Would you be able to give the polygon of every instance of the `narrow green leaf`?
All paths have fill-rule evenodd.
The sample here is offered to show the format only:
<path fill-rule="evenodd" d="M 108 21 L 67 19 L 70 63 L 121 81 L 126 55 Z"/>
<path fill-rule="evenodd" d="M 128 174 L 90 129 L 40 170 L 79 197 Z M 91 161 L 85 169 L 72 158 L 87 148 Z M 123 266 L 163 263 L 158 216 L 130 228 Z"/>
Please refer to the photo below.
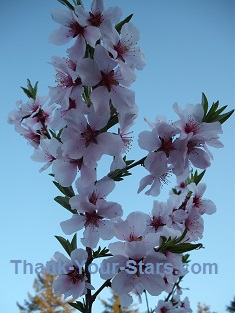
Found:
<path fill-rule="evenodd" d="M 194 181 L 197 186 L 203 177 L 206 171 L 205 169 L 204 171 L 202 171 L 198 176 L 197 171 L 195 173 L 194 178 L 193 182 Z"/>
<path fill-rule="evenodd" d="M 31 83 L 29 79 L 27 79 L 27 86 L 30 93 L 33 93 L 33 88 Z"/>
<path fill-rule="evenodd" d="M 227 113 L 220 115 L 218 121 L 222 124 L 234 113 L 234 109 L 232 110 Z"/>
<path fill-rule="evenodd" d="M 204 116 L 205 116 L 208 110 L 208 101 L 204 93 L 202 93 L 202 104 L 204 111 Z"/>
<path fill-rule="evenodd" d="M 72 239 L 71 244 L 71 245 L 73 249 L 73 250 L 77 249 L 77 235 L 76 232 Z"/>
<path fill-rule="evenodd" d="M 69 202 L 70 199 L 67 197 L 58 196 L 54 198 L 54 200 L 66 209 L 72 213 L 75 214 L 77 213 L 76 210 L 73 210 L 70 205 Z"/>
<path fill-rule="evenodd" d="M 58 0 L 60 3 L 68 7 L 69 9 L 74 10 L 74 8 L 72 4 L 70 3 L 68 2 L 70 1 L 64 0 Z"/>
<path fill-rule="evenodd" d="M 36 99 L 37 92 L 38 86 L 38 81 L 37 81 L 34 86 L 33 89 L 33 90 L 32 94 L 34 99 Z"/>
<path fill-rule="evenodd" d="M 61 186 L 58 182 L 54 181 L 53 180 L 54 185 L 66 196 L 70 198 L 74 196 L 75 195 L 73 191 L 72 187 L 65 187 Z"/>
<path fill-rule="evenodd" d="M 33 99 L 33 96 L 29 90 L 23 87 L 21 87 L 21 88 L 27 96 L 29 98 Z"/>
<path fill-rule="evenodd" d="M 174 239 L 174 244 L 176 244 L 182 241 L 185 237 L 188 231 L 188 228 L 185 228 L 185 229 L 181 236 L 177 238 Z"/>
<path fill-rule="evenodd" d="M 84 306 L 82 302 L 78 301 L 75 303 L 73 303 L 69 302 L 70 305 L 74 308 L 79 310 L 79 311 L 84 313 Z"/>
<path fill-rule="evenodd" d="M 123 26 L 125 24 L 129 22 L 133 16 L 133 14 L 130 15 L 126 18 L 117 24 L 115 27 L 118 32 L 119 33 L 120 33 Z"/>
<path fill-rule="evenodd" d="M 190 255 L 189 254 L 185 254 L 183 255 L 182 256 L 182 262 L 184 263 L 188 263 L 191 261 L 189 259 Z"/>
<path fill-rule="evenodd" d="M 201 244 L 182 243 L 174 246 L 169 247 L 167 250 L 167 251 L 174 253 L 179 254 L 189 251 L 197 249 L 203 248 L 203 245 Z"/>
<path fill-rule="evenodd" d="M 65 250 L 68 254 L 69 256 L 70 254 L 70 248 L 68 244 L 68 241 L 62 237 L 60 236 L 55 236 L 55 237 L 60 243 Z"/>

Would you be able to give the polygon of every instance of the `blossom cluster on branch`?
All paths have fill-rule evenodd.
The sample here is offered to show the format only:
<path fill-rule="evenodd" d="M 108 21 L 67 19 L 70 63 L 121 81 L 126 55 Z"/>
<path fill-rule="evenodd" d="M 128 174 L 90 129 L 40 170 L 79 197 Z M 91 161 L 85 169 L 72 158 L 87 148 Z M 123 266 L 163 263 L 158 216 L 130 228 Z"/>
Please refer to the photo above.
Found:
<path fill-rule="evenodd" d="M 54 293 L 76 298 L 84 296 L 83 301 L 70 304 L 82 312 L 91 312 L 92 304 L 104 287 L 109 286 L 119 295 L 123 306 L 129 306 L 133 301 L 132 296 L 137 295 L 141 300 L 141 295 L 146 292 L 155 297 L 165 291 L 169 294 L 164 301 L 160 300 L 154 312 L 183 313 L 191 312 L 188 299 L 180 300 L 181 289 L 180 282 L 187 272 L 184 266 L 188 261 L 188 251 L 199 248 L 203 245 L 194 242 L 202 238 L 204 229 L 203 214 L 212 214 L 217 210 L 213 201 L 202 198 L 207 185 L 200 182 L 213 157 L 208 147 L 220 148 L 224 145 L 218 140 L 222 130 L 221 124 L 234 112 L 222 113 L 226 107 L 219 108 L 218 101 L 209 108 L 206 96 L 203 93 L 202 104 L 188 105 L 182 108 L 176 104 L 172 107 L 180 119 L 170 123 L 166 117 L 158 116 L 154 122 L 146 121 L 151 129 L 139 133 L 138 143 L 140 148 L 147 151 L 147 155 L 138 161 L 126 160 L 126 154 L 132 140 L 129 133 L 138 114 L 134 91 L 129 88 L 136 79 L 135 71 L 144 69 L 145 63 L 144 55 L 138 45 L 140 37 L 138 29 L 130 22 L 132 14 L 121 21 L 122 10 L 116 7 L 105 9 L 103 0 L 93 0 L 90 10 L 86 11 L 81 1 L 74 1 L 75 7 L 65 0 L 59 1 L 67 6 L 66 10 L 53 9 L 52 18 L 61 25 L 49 37 L 50 42 L 57 45 L 63 45 L 72 41 L 72 46 L 68 48 L 66 57 L 53 56 L 51 62 L 54 69 L 57 86 L 49 87 L 49 94 L 46 98 L 37 94 L 37 82 L 34 87 L 28 79 L 28 88 L 22 88 L 30 99 L 25 103 L 17 102 L 18 109 L 9 113 L 8 122 L 14 125 L 16 131 L 25 138 L 35 148 L 31 160 L 44 163 L 40 171 L 51 167 L 54 184 L 64 194 L 54 199 L 73 214 L 70 219 L 61 222 L 62 231 L 67 235 L 74 234 L 72 241 L 56 236 L 72 260 L 59 252 L 55 253 L 52 263 L 64 262 L 66 272 L 58 276 L 54 283 Z M 172 174 L 176 176 L 177 186 L 173 188 L 166 203 L 154 200 L 151 216 L 141 211 L 133 212 L 123 219 L 123 208 L 117 202 L 107 201 L 106 197 L 114 190 L 116 182 L 131 174 L 130 169 L 142 164 L 149 173 L 140 180 L 138 194 L 147 187 L 146 195 L 158 196 L 164 183 Z M 100 277 L 105 281 L 94 293 L 89 268 L 93 260 L 101 257 L 105 259 L 101 262 Z M 97 177 L 99 162 L 104 155 L 111 156 L 108 175 L 102 177 Z M 116 239 L 102 250 L 99 245 L 100 239 L 109 240 Z M 77 248 L 77 231 L 82 231 L 81 245 L 85 248 Z M 158 264 L 161 270 L 156 272 L 152 266 Z M 170 263 L 172 271 L 164 271 Z M 199 174 L 195 168 L 203 171 Z"/>

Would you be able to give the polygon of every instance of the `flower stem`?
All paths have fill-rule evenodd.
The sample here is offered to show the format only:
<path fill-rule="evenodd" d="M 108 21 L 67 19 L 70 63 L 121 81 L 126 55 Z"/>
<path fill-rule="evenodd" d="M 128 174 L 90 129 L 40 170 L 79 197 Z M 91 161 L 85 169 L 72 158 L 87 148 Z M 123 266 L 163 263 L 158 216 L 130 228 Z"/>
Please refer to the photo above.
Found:
<path fill-rule="evenodd" d="M 89 266 L 92 262 L 93 259 L 92 254 L 92 249 L 88 247 L 87 246 L 86 250 L 88 254 L 88 257 L 85 266 L 85 271 L 87 279 L 87 282 L 91 284 L 91 275 L 89 270 Z M 89 289 L 87 289 L 87 293 L 85 297 L 86 301 L 86 313 L 91 313 L 92 311 L 91 291 L 90 289 Z"/>
<path fill-rule="evenodd" d="M 147 293 L 145 289 L 144 292 L 146 301 L 147 309 L 147 313 L 150 313 L 149 305 L 147 295 Z"/>
<path fill-rule="evenodd" d="M 105 281 L 101 286 L 91 297 L 91 304 L 93 303 L 100 292 L 106 287 L 111 287 L 111 283 L 109 278 L 108 280 Z"/>
<path fill-rule="evenodd" d="M 137 161 L 129 165 L 122 169 L 114 171 L 115 172 L 111 172 L 106 176 L 108 176 L 114 180 L 115 180 L 115 178 L 120 176 L 123 172 L 124 173 L 130 169 L 135 167 L 139 165 L 144 165 L 144 162 L 147 157 L 146 155 L 145 157 L 144 157 Z"/>

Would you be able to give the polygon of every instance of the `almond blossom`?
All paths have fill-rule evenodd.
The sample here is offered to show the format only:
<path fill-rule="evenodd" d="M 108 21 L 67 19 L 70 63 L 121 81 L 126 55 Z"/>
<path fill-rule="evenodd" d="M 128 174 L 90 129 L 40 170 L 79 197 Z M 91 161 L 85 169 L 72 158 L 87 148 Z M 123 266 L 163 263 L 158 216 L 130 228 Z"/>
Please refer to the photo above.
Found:
<path fill-rule="evenodd" d="M 88 26 L 87 23 L 77 17 L 73 11 L 67 11 L 56 9 L 52 10 L 52 17 L 55 21 L 61 25 L 58 29 L 53 31 L 49 38 L 50 43 L 58 45 L 62 45 L 68 43 L 71 39 L 76 38 L 74 45 L 67 51 L 71 59 L 76 60 L 84 57 L 86 48 L 86 43 L 95 48 L 96 41 L 100 39 L 100 30 L 96 27 L 92 26 Z"/>
<path fill-rule="evenodd" d="M 140 38 L 140 34 L 138 29 L 131 23 L 127 23 L 122 26 L 120 36 L 115 28 L 110 29 L 106 32 L 104 36 L 103 35 L 104 46 L 112 55 L 114 59 L 118 60 L 119 62 L 124 63 L 133 69 L 136 68 L 141 71 L 145 66 L 145 59 L 143 53 L 138 46 L 136 46 Z"/>
<path fill-rule="evenodd" d="M 188 190 L 193 192 L 193 197 L 192 195 L 193 203 L 193 208 L 197 211 L 202 215 L 205 214 L 205 213 L 210 215 L 215 213 L 216 211 L 216 207 L 214 203 L 210 200 L 206 199 L 203 199 L 202 197 L 206 189 L 206 184 L 202 183 L 201 183 L 197 185 L 194 183 L 192 183 L 187 186 Z"/>
<path fill-rule="evenodd" d="M 129 87 L 135 79 L 135 77 L 132 70 L 125 68 L 124 72 L 125 76 L 123 75 L 121 67 L 117 67 L 118 63 L 109 57 L 108 53 L 103 46 L 97 44 L 94 54 L 94 60 L 86 58 L 77 62 L 77 70 L 81 78 L 84 85 L 94 88 L 91 93 L 91 100 L 96 112 L 100 115 L 106 114 L 110 111 L 109 105 L 111 99 L 113 107 L 119 112 L 127 112 L 135 106 L 135 96 L 133 91 L 124 87 Z"/>
<path fill-rule="evenodd" d="M 86 295 L 88 289 L 92 290 L 94 288 L 91 284 L 87 282 L 87 278 L 84 270 L 85 269 L 80 266 L 84 265 L 88 257 L 87 252 L 82 249 L 76 249 L 71 252 L 71 260 L 66 257 L 60 252 L 56 252 L 47 267 L 56 268 L 58 263 L 61 269 L 65 270 L 65 273 L 58 273 L 59 275 L 53 283 L 53 288 L 55 295 L 59 295 L 64 294 L 64 298 L 71 296 L 75 299 L 83 295 Z"/>
<path fill-rule="evenodd" d="M 54 56 L 51 63 L 56 71 L 56 82 L 58 83 L 57 87 L 49 87 L 50 104 L 54 103 L 58 103 L 65 110 L 71 107 L 73 100 L 73 107 L 80 107 L 84 105 L 84 103 L 81 96 L 83 92 L 81 81 L 76 70 L 76 62 L 68 58 L 65 58 Z"/>
<path fill-rule="evenodd" d="M 123 249 L 122 247 L 118 250 L 115 245 L 115 249 L 112 249 L 112 244 L 109 245 L 109 249 L 114 256 L 103 260 L 100 269 L 100 276 L 104 279 L 109 279 L 113 278 L 111 284 L 112 288 L 120 297 L 122 305 L 127 306 L 131 304 L 132 300 L 130 293 L 134 290 L 136 290 L 140 296 L 145 289 L 150 295 L 157 296 L 166 288 L 162 276 L 163 269 L 157 270 L 155 269 L 156 264 L 163 264 L 167 262 L 167 258 L 161 253 L 156 252 L 148 253 L 148 250 L 143 241 L 132 241 L 131 242 L 127 242 Z M 106 271 L 110 266 L 116 270 L 114 271 Z M 128 298 L 122 296 L 129 294 Z M 115 267 L 111 264 L 117 264 Z M 128 266 L 129 263 L 132 266 Z"/>
<path fill-rule="evenodd" d="M 40 172 L 47 169 L 52 163 L 55 159 L 56 161 L 57 154 L 57 150 L 61 145 L 61 144 L 56 138 L 52 138 L 50 139 L 44 139 L 40 141 L 40 145 L 36 150 L 35 148 L 34 153 L 31 157 L 32 160 L 38 162 L 46 162 L 44 166 L 40 169 Z"/>
<path fill-rule="evenodd" d="M 79 22 L 81 20 L 87 24 L 88 25 L 98 27 L 100 30 L 101 34 L 103 34 L 103 31 L 107 29 L 110 31 L 110 29 L 109 24 L 114 25 L 116 25 L 120 20 L 122 13 L 122 12 L 121 8 L 117 7 L 110 7 L 106 9 L 105 10 L 104 4 L 104 0 L 93 0 L 92 4 L 91 5 L 91 11 L 87 12 L 84 10 L 82 6 L 75 6 L 75 13 L 78 18 Z"/>
<path fill-rule="evenodd" d="M 107 116 L 99 116 L 93 113 L 90 113 L 87 118 L 83 115 L 79 113 L 76 109 L 71 109 L 65 118 L 68 124 L 68 127 L 64 129 L 61 136 L 62 144 L 63 156 L 67 156 L 72 159 L 77 160 L 83 158 L 84 164 L 94 164 L 91 166 L 95 167 L 97 161 L 105 154 L 109 155 L 114 156 L 121 152 L 123 144 L 122 140 L 118 134 L 109 133 L 100 131 L 107 123 Z"/>
<path fill-rule="evenodd" d="M 70 204 L 73 210 L 77 210 L 78 214 L 74 214 L 71 219 L 61 222 L 61 227 L 65 234 L 71 234 L 85 227 L 81 241 L 84 246 L 92 248 L 92 249 L 96 247 L 100 238 L 108 240 L 114 237 L 114 224 L 117 219 L 121 217 L 123 212 L 121 206 L 115 202 L 107 202 L 104 197 L 110 192 L 110 188 L 114 188 L 111 179 L 107 178 L 98 182 L 84 189 L 79 189 L 80 193 L 70 199 Z"/>

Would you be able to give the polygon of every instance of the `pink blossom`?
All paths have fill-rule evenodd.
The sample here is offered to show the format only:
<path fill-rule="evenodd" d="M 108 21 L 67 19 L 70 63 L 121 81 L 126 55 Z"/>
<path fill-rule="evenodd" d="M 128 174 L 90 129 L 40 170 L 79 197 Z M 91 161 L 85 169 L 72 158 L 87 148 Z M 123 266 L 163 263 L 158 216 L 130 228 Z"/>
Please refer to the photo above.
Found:
<path fill-rule="evenodd" d="M 79 4 L 79 6 L 75 6 L 75 13 L 78 18 L 78 20 L 84 22 L 88 25 L 96 27 L 100 28 L 101 34 L 103 34 L 103 31 L 107 29 L 111 30 L 108 24 L 115 25 L 118 23 L 120 19 L 122 14 L 122 10 L 118 7 L 110 7 L 105 10 L 104 5 L 104 1 L 102 0 L 93 0 L 92 4 L 91 5 L 91 10 L 90 12 L 86 12 Z"/>
<path fill-rule="evenodd" d="M 180 120 L 174 123 L 176 126 L 181 129 L 181 134 L 180 139 L 190 138 L 193 136 L 198 135 L 205 140 L 210 140 L 214 138 L 218 138 L 217 134 L 222 132 L 221 124 L 218 122 L 208 123 L 202 122 L 204 116 L 204 112 L 203 107 L 201 104 L 194 105 L 190 104 L 186 105 L 185 110 L 181 109 L 176 102 L 173 106 L 175 112 L 180 116 Z"/>
<path fill-rule="evenodd" d="M 56 161 L 57 154 L 57 150 L 61 145 L 61 144 L 56 138 L 52 138 L 50 139 L 44 139 L 40 141 L 40 145 L 36 150 L 35 148 L 34 153 L 31 157 L 32 160 L 38 162 L 46 162 L 44 166 L 40 169 L 40 172 L 47 169 L 52 163 L 55 159 Z"/>
<path fill-rule="evenodd" d="M 148 253 L 146 245 L 141 241 L 126 242 L 123 250 L 119 254 L 115 254 L 113 257 L 105 259 L 101 264 L 100 275 L 102 279 L 109 279 L 113 277 L 112 282 L 112 289 L 120 296 L 122 305 L 126 306 L 130 304 L 130 298 L 122 298 L 122 295 L 126 295 L 133 291 L 137 291 L 140 296 L 145 289 L 150 295 L 157 296 L 166 288 L 162 277 L 161 270 L 157 274 L 156 271 L 148 270 L 145 268 L 151 264 L 162 263 L 162 264 L 166 263 L 167 259 L 162 253 L 155 252 L 153 253 Z M 114 263 L 118 264 L 115 272 L 111 271 L 106 271 L 105 269 Z M 128 267 L 128 262 L 131 262 L 132 268 Z"/>
<path fill-rule="evenodd" d="M 192 183 L 188 185 L 188 189 L 193 192 L 193 208 L 202 215 L 203 214 L 205 213 L 210 215 L 216 212 L 216 207 L 214 203 L 210 200 L 206 199 L 203 199 L 202 197 L 206 189 L 206 184 L 202 183 L 201 183 L 197 185 L 194 183 Z"/>
<path fill-rule="evenodd" d="M 64 298 L 71 296 L 75 299 L 87 293 L 87 289 L 95 289 L 91 284 L 87 282 L 87 277 L 85 276 L 85 272 L 81 265 L 85 264 L 88 256 L 86 251 L 82 249 L 76 249 L 71 252 L 71 260 L 70 260 L 62 254 L 58 252 L 55 253 L 53 259 L 49 263 L 53 268 L 53 262 L 55 267 L 59 261 L 61 264 L 61 268 L 65 269 L 65 273 L 59 273 L 59 275 L 53 283 L 53 287 L 55 295 L 59 295 L 64 294 Z"/>
<path fill-rule="evenodd" d="M 167 165 L 167 159 L 164 153 L 165 152 L 150 152 L 144 162 L 144 165 L 146 169 L 150 172 L 150 174 L 141 179 L 139 188 L 137 192 L 141 192 L 146 186 L 150 185 L 151 187 L 144 193 L 147 195 L 157 196 L 160 194 L 160 190 L 163 183 L 168 183 L 167 177 L 168 177 L 170 172 L 170 168 Z"/>
<path fill-rule="evenodd" d="M 193 241 L 197 241 L 197 240 L 202 238 L 203 236 L 204 227 L 204 223 L 200 213 L 195 210 L 195 209 L 191 207 L 191 208 L 188 209 L 188 216 L 185 220 L 185 226 L 188 230 L 188 231 L 184 240 Z"/>
<path fill-rule="evenodd" d="M 111 99 L 112 104 L 118 112 L 127 112 L 135 106 L 135 99 L 134 92 L 124 87 L 125 86 L 129 87 L 135 79 L 131 70 L 129 72 L 125 71 L 125 78 L 121 71 L 120 67 L 117 68 L 118 63 L 110 58 L 106 50 L 101 45 L 97 45 L 95 49 L 94 56 L 94 60 L 88 59 L 79 60 L 77 64 L 77 69 L 80 76 L 84 85 L 94 88 L 91 93 L 91 100 L 94 106 L 96 112 L 101 115 L 109 113 L 109 104 Z"/>
<path fill-rule="evenodd" d="M 67 115 L 66 120 L 68 124 L 68 127 L 64 129 L 61 136 L 62 143 L 63 156 L 67 156 L 72 159 L 77 160 L 83 158 L 84 164 L 94 164 L 105 154 L 109 155 L 114 156 L 121 152 L 123 145 L 123 143 L 119 135 L 107 132 L 102 132 L 99 130 L 106 125 L 107 121 L 106 116 L 100 116 L 93 113 L 89 114 L 87 118 L 83 115 L 78 113 L 75 109 L 71 109 Z"/>
<path fill-rule="evenodd" d="M 82 95 L 83 91 L 81 83 L 81 79 L 80 79 L 76 70 L 76 62 L 68 58 L 63 58 L 54 56 L 51 63 L 54 67 L 56 71 L 56 82 L 58 83 L 57 87 L 49 87 L 50 90 L 49 95 L 51 98 L 50 103 L 56 103 L 60 104 L 63 109 L 66 110 L 72 107 L 77 108 L 84 106 L 84 102 L 81 95 Z"/>
<path fill-rule="evenodd" d="M 124 63 L 132 69 L 137 68 L 138 70 L 142 70 L 146 64 L 145 59 L 143 53 L 137 45 L 140 38 L 139 30 L 131 23 L 127 23 L 122 26 L 120 36 L 115 28 L 109 29 L 103 36 L 104 43 L 104 47 L 112 54 L 113 58 L 118 60 L 119 62 Z"/>
<path fill-rule="evenodd" d="M 77 175 L 78 171 L 80 171 L 80 177 L 77 179 L 81 180 L 81 181 L 84 186 L 88 186 L 96 180 L 96 163 L 88 164 L 84 164 L 83 159 L 84 158 L 78 159 L 72 159 L 67 156 L 63 156 L 60 148 L 58 151 L 57 149 L 57 156 L 56 160 L 53 161 L 52 167 L 52 171 L 54 175 L 55 180 L 59 182 L 62 186 L 67 187 L 71 186 L 75 179 Z"/>
<path fill-rule="evenodd" d="M 173 307 L 173 306 L 172 302 L 166 302 L 162 300 L 160 300 L 159 299 L 158 304 L 154 311 L 156 313 L 174 313 L 175 311 Z"/>
<path fill-rule="evenodd" d="M 104 197 L 105 197 L 104 192 L 108 193 L 110 187 L 111 182 L 109 178 L 107 178 L 102 181 L 98 182 L 97 185 L 92 185 L 84 189 L 80 194 L 75 196 L 70 199 L 70 206 L 80 214 L 74 214 L 71 219 L 68 220 L 61 223 L 61 227 L 63 231 L 67 234 L 71 234 L 85 227 L 82 240 L 81 241 L 84 246 L 92 248 L 92 249 L 96 247 L 100 238 L 104 240 L 108 240 L 113 238 L 114 234 L 113 230 L 114 226 L 114 222 L 123 214 L 121 206 L 117 203 L 113 202 L 107 202 Z"/>
<path fill-rule="evenodd" d="M 158 202 L 156 199 L 153 204 L 153 208 L 151 214 L 151 216 L 147 222 L 148 227 L 148 231 L 154 232 L 158 232 L 162 230 L 165 225 L 167 225 L 169 228 L 171 225 L 170 212 L 171 212 L 169 207 L 163 202 Z"/>
<path fill-rule="evenodd" d="M 85 54 L 86 44 L 87 43 L 94 48 L 97 41 L 100 37 L 100 30 L 96 27 L 92 26 L 88 26 L 87 23 L 80 19 L 76 15 L 73 11 L 67 11 L 56 9 L 52 10 L 52 18 L 61 25 L 59 29 L 53 31 L 49 38 L 49 42 L 58 45 L 62 45 L 68 43 L 72 38 L 76 38 L 74 45 L 68 51 L 70 58 L 75 61 L 79 59 L 84 57 Z"/>

